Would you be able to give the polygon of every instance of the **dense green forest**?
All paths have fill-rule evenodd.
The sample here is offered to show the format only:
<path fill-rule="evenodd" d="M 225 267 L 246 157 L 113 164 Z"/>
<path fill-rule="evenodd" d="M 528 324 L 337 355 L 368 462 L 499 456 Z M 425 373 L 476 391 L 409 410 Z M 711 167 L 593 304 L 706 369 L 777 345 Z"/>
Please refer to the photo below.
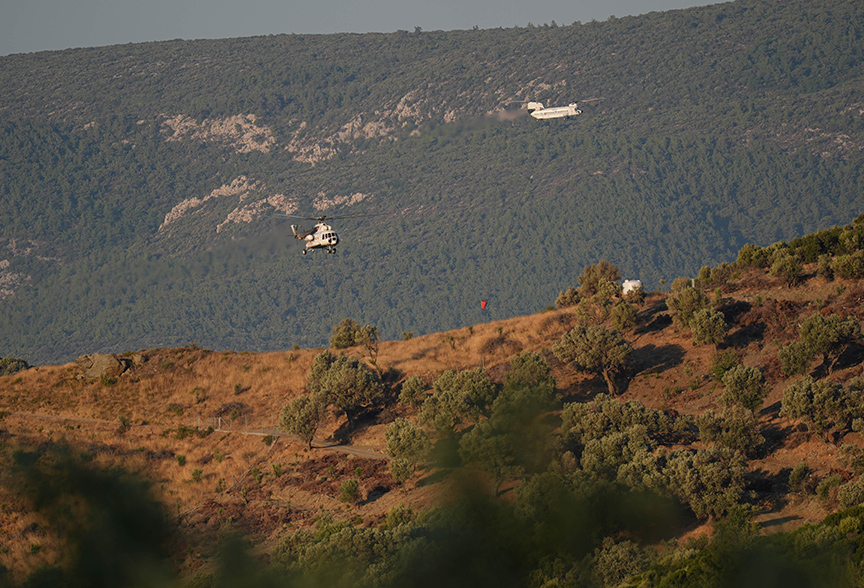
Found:
<path fill-rule="evenodd" d="M 197 343 L 210 347 L 258 350 L 324 344 L 333 325 L 345 316 L 377 326 L 385 339 L 423 333 L 540 310 L 573 282 L 584 266 L 604 257 L 650 287 L 733 258 L 744 243 L 765 245 L 848 222 L 863 211 L 864 4 L 838 0 L 828 2 L 747 0 L 598 22 L 486 30 L 349 35 L 285 35 L 212 41 L 171 41 L 0 57 L 0 328 L 0 355 L 26 358 L 31 363 L 65 361 L 81 353 Z M 303 255 L 280 211 L 303 215 L 376 215 L 332 222 L 342 240 L 338 256 Z M 573 120 L 535 121 L 522 106 L 530 99 L 552 105 L 593 98 Z"/>

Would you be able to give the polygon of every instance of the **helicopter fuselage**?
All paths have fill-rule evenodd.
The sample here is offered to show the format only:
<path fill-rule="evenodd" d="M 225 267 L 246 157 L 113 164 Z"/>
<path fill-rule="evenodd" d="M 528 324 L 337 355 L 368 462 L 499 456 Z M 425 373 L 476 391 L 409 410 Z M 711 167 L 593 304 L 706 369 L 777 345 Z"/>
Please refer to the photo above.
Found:
<path fill-rule="evenodd" d="M 339 239 L 338 234 L 333 230 L 331 226 L 319 221 L 312 230 L 298 232 L 300 225 L 292 225 L 292 231 L 296 239 L 301 239 L 305 241 L 304 256 L 309 250 L 323 249 L 332 254 L 335 254 Z"/>

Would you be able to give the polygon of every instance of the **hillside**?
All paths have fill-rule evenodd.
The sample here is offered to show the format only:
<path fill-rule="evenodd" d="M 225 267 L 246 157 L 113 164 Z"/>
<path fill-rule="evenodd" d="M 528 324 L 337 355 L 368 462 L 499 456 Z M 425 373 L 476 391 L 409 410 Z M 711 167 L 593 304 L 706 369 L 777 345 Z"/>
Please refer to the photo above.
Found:
<path fill-rule="evenodd" d="M 264 351 L 323 345 L 333 324 L 345 316 L 376 325 L 387 338 L 432 333 L 534 312 L 550 305 L 586 264 L 605 257 L 650 287 L 734 258 L 745 242 L 764 246 L 848 221 L 862 209 L 862 79 L 864 36 L 860 3 L 745 0 L 718 5 L 597 22 L 490 30 L 352 35 L 286 35 L 214 41 L 171 41 L 0 57 L 0 350 L 35 364 L 68 361 L 82 353 L 197 344 L 208 348 Z M 377 214 L 333 222 L 342 239 L 338 256 L 301 256 L 281 212 L 303 216 Z M 573 120 L 535 122 L 522 107 L 529 99 L 557 105 L 580 99 L 584 113 Z M 490 300 L 487 314 L 479 310 L 479 299 Z"/>
<path fill-rule="evenodd" d="M 523 549 L 505 525 L 533 522 L 547 506 L 567 521 L 568 504 L 556 502 L 553 480 L 568 480 L 577 496 L 597 483 L 605 499 L 593 505 L 609 517 L 585 545 L 562 538 L 552 550 L 560 558 L 560 567 L 534 569 L 535 559 L 517 560 L 548 579 L 580 576 L 588 585 L 613 586 L 634 575 L 631 585 L 690 586 L 696 577 L 713 586 L 729 573 L 743 573 L 769 554 L 776 573 L 802 573 L 799 585 L 818 586 L 839 569 L 860 570 L 861 508 L 825 516 L 864 501 L 860 486 L 862 452 L 860 390 L 864 349 L 861 333 L 864 264 L 858 248 L 864 220 L 855 223 L 815 234 L 786 245 L 742 250 L 735 264 L 703 268 L 694 284 L 682 279 L 669 291 L 631 299 L 636 319 L 620 328 L 633 350 L 614 379 L 617 394 L 609 400 L 605 378 L 562 361 L 556 348 L 571 330 L 596 324 L 611 330 L 622 304 L 617 294 L 587 296 L 588 271 L 579 276 L 581 303 L 543 312 L 380 344 L 376 362 L 384 375 L 385 393 L 350 429 L 343 412 L 331 405 L 309 452 L 295 437 L 274 435 L 277 416 L 287 401 L 305 393 L 319 348 L 265 353 L 213 351 L 193 346 L 128 353 L 129 369 L 121 375 L 87 380 L 76 363 L 35 367 L 0 378 L 0 426 L 5 458 L 16 465 L 5 469 L 0 524 L 7 548 L 0 557 L 16 582 L 40 566 L 62 565 L 58 513 L 48 492 L 44 502 L 32 502 L 41 475 L 69 481 L 72 498 L 77 486 L 65 467 L 132 472 L 144 478 L 176 528 L 162 562 L 196 586 L 220 576 L 217 541 L 239 531 L 252 541 L 255 563 L 235 585 L 260 585 L 267 562 L 282 575 L 268 576 L 275 586 L 315 579 L 333 585 L 399 585 L 400 563 L 423 554 L 435 570 L 428 581 L 456 581 L 433 563 L 450 535 L 430 506 L 450 504 L 460 496 L 460 470 L 474 471 L 490 507 L 469 498 L 476 511 L 458 524 L 490 544 L 488 553 L 454 535 L 452 549 L 466 549 L 476 561 L 500 562 L 498 549 Z M 498 409 L 457 426 L 449 436 L 436 431 L 425 411 L 447 372 L 485 368 L 500 399 L 520 389 L 541 399 L 545 376 L 515 385 L 520 360 L 533 355 L 548 363 L 554 389 L 563 402 L 539 429 L 522 431 L 502 471 L 494 454 L 470 453 L 466 438 L 497 439 Z M 400 417 L 419 423 L 438 444 L 438 458 L 429 458 L 402 484 L 391 477 L 385 432 Z M 791 355 L 817 317 L 854 324 L 854 335 L 794 363 Z M 722 468 L 725 488 L 718 494 L 706 469 L 694 495 L 652 477 L 657 466 L 695 468 L 701 458 Z M 764 378 L 764 391 L 753 411 L 723 412 L 739 401 L 721 399 L 733 385 L 724 375 L 741 365 Z M 683 301 L 700 299 L 707 310 L 723 316 L 724 332 L 714 343 L 696 343 L 697 326 L 681 324 Z M 620 487 L 671 497 L 675 505 L 650 503 L 646 513 L 633 501 L 615 505 Z M 815 381 L 816 405 L 794 417 L 793 394 L 808 381 Z M 427 386 L 416 406 L 399 393 L 411 376 L 420 376 Z M 734 428 L 731 437 L 712 432 L 708 414 L 723 415 Z M 359 481 L 357 502 L 340 500 L 343 484 L 352 478 Z M 492 516 L 503 535 L 471 528 Z M 572 520 L 567 537 L 601 523 Z M 519 585 L 528 569 L 507 567 L 512 585 Z M 819 258 L 786 271 L 778 260 Z M 405 541 L 408 536 L 433 543 L 416 553 Z M 615 419 L 628 415 L 643 424 L 616 429 Z M 370 361 L 363 346 L 347 348 L 347 355 Z M 594 428 L 593 439 L 576 443 L 573 436 Z M 527 447 L 548 448 L 522 462 Z M 448 437 L 461 447 L 458 457 L 448 446 Z M 527 465 L 542 454 L 541 470 Z M 506 517 L 511 504 L 520 523 Z M 140 545 L 126 554 L 134 563 Z M 667 469 L 662 479 L 679 475 Z"/>

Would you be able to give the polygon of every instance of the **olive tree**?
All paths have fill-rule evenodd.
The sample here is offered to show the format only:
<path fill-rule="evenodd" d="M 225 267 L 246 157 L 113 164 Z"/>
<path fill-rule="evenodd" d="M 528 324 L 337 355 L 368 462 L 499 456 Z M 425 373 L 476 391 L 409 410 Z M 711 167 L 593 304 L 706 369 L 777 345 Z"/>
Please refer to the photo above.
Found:
<path fill-rule="evenodd" d="M 488 412 L 497 394 L 497 390 L 482 367 L 471 370 L 465 370 L 458 373 L 448 370 L 442 373 L 433 384 L 433 393 L 426 398 L 421 409 L 420 416 L 421 423 L 430 425 L 442 432 L 451 432 L 456 425 L 465 421 L 477 422 L 481 415 L 488 416 Z"/>
<path fill-rule="evenodd" d="M 620 270 L 613 264 L 605 260 L 601 260 L 597 264 L 586 266 L 578 279 L 579 286 L 578 290 L 580 295 L 587 298 L 596 295 L 601 289 L 601 285 L 605 282 L 616 283 L 620 278 Z"/>
<path fill-rule="evenodd" d="M 618 331 L 608 329 L 599 325 L 584 327 L 578 326 L 571 330 L 552 346 L 552 352 L 559 360 L 574 367 L 578 370 L 597 373 L 602 375 L 607 384 L 610 394 L 616 394 L 614 377 L 625 365 L 633 349 L 632 345 L 624 339 Z"/>
<path fill-rule="evenodd" d="M 387 446 L 387 453 L 391 458 L 391 473 L 397 483 L 403 482 L 410 477 L 419 463 L 426 459 L 431 447 L 430 441 L 426 433 L 416 425 L 403 418 L 398 418 L 389 425 L 385 432 L 385 438 Z"/>
<path fill-rule="evenodd" d="M 669 295 L 666 301 L 667 306 L 671 313 L 674 323 L 680 327 L 689 329 L 691 326 L 691 321 L 695 313 L 699 311 L 710 307 L 710 299 L 700 290 L 691 286 L 687 286 L 682 289 Z"/>
<path fill-rule="evenodd" d="M 805 422 L 809 429 L 829 440 L 836 434 L 864 428 L 864 410 L 864 382 L 859 378 L 851 379 L 846 387 L 827 379 L 815 380 L 811 376 L 806 376 L 800 381 L 784 389 L 780 416 L 799 419 Z"/>
<path fill-rule="evenodd" d="M 720 312 L 709 308 L 705 308 L 695 312 L 690 321 L 690 326 L 693 338 L 693 344 L 698 345 L 717 344 L 723 341 L 725 337 L 727 325 L 723 316 Z"/>
<path fill-rule="evenodd" d="M 752 412 L 760 407 L 768 393 L 768 387 L 761 371 L 755 368 L 739 365 L 725 372 L 722 381 L 725 388 L 719 399 L 721 403 L 728 406 L 739 405 Z"/>
<path fill-rule="evenodd" d="M 307 379 L 307 388 L 313 399 L 324 405 L 335 405 L 344 412 L 350 426 L 354 425 L 358 415 L 375 404 L 383 394 L 383 386 L 378 375 L 369 369 L 356 358 L 343 355 L 335 356 L 325 351 L 315 357 Z"/>
<path fill-rule="evenodd" d="M 843 319 L 840 315 L 833 314 L 826 317 L 820 314 L 815 314 L 802 321 L 800 328 L 800 340 L 805 345 L 815 354 L 821 354 L 823 358 L 823 364 L 827 366 L 830 374 L 833 369 L 835 363 L 850 344 L 857 340 L 860 335 L 861 329 L 859 321 L 855 318 Z"/>
<path fill-rule="evenodd" d="M 834 367 L 838 359 L 849 346 L 859 338 L 861 329 L 859 321 L 855 318 L 844 319 L 840 316 L 835 314 L 827 316 L 819 314 L 814 314 L 802 321 L 799 332 L 799 339 L 782 348 L 779 353 L 783 373 L 787 375 L 806 372 L 810 364 L 817 355 L 822 355 L 823 363 L 829 374 L 833 372 Z"/>
<path fill-rule="evenodd" d="M 674 452 L 669 458 L 664 471 L 668 479 L 670 489 L 689 505 L 698 518 L 710 517 L 715 518 L 719 517 L 737 504 L 744 491 L 746 464 L 741 454 L 724 447 L 716 446 L 708 449 L 695 451 L 682 450 Z"/>
<path fill-rule="evenodd" d="M 308 396 L 299 396 L 286 403 L 279 415 L 278 425 L 280 432 L 298 436 L 307 445 L 307 450 L 311 450 L 313 437 L 319 426 L 323 415 L 323 406 L 317 401 Z"/>
<path fill-rule="evenodd" d="M 420 403 L 429 387 L 419 375 L 413 375 L 406 379 L 401 385 L 399 397 L 399 401 L 404 404 L 414 406 Z"/>

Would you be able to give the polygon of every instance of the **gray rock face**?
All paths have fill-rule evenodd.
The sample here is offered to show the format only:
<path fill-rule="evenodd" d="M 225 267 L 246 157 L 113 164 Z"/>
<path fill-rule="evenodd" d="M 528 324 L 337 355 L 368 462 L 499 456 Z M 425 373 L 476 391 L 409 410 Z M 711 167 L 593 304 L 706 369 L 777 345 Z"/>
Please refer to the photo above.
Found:
<path fill-rule="evenodd" d="M 95 353 L 77 357 L 76 362 L 81 370 L 83 378 L 88 379 L 99 379 L 106 376 L 111 376 L 116 377 L 123 373 L 127 367 L 127 362 L 122 361 L 112 354 L 108 354 Z"/>

